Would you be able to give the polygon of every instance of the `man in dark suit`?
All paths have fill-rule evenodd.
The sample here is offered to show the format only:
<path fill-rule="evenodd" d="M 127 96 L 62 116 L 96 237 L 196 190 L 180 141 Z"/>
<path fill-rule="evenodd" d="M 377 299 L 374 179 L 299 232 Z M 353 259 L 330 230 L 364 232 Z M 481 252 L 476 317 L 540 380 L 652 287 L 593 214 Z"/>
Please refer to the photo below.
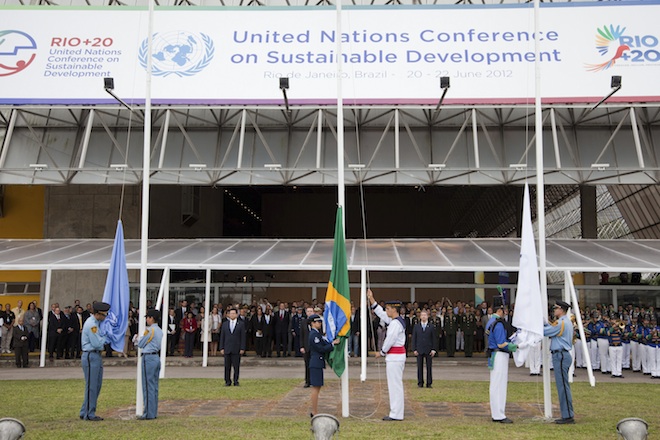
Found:
<path fill-rule="evenodd" d="M 225 371 L 225 386 L 231 386 L 231 369 L 234 369 L 233 380 L 234 387 L 239 385 L 240 360 L 245 351 L 246 345 L 246 327 L 242 320 L 237 319 L 238 313 L 236 309 L 233 308 L 228 311 L 228 320 L 223 323 L 221 329 L 219 346 L 221 355 L 224 355 Z"/>
<path fill-rule="evenodd" d="M 428 312 L 425 310 L 420 313 L 420 322 L 414 326 L 412 336 L 412 347 L 414 354 L 417 358 L 418 387 L 422 388 L 424 386 L 423 373 L 423 366 L 425 360 L 426 362 L 427 377 L 426 384 L 427 388 L 432 388 L 432 360 L 436 353 L 438 348 L 438 338 L 436 329 L 428 320 Z"/>
<path fill-rule="evenodd" d="M 275 343 L 277 355 L 277 357 L 280 357 L 280 351 L 284 352 L 284 356 L 290 356 L 287 348 L 289 332 L 289 325 L 290 317 L 289 313 L 286 309 L 284 302 L 279 302 L 279 310 L 275 313 L 274 320 Z"/>
<path fill-rule="evenodd" d="M 271 308 L 267 306 L 264 316 L 264 323 L 262 328 L 263 336 L 263 357 L 272 357 L 273 336 L 274 328 L 274 319 Z"/>
<path fill-rule="evenodd" d="M 175 309 L 169 309 L 168 316 L 165 323 L 165 329 L 167 336 L 167 355 L 170 356 L 174 355 L 174 352 L 177 347 L 178 343 L 178 339 L 175 338 L 178 332 L 180 336 L 180 321 L 177 321 L 175 315 Z"/>
<path fill-rule="evenodd" d="M 79 329 L 77 332 L 76 329 L 78 324 L 77 317 L 76 320 L 71 312 L 71 306 L 66 306 L 64 309 L 64 326 L 65 330 L 64 332 L 65 336 L 64 347 L 64 351 L 65 359 L 70 359 L 75 358 L 74 350 L 76 342 L 79 334 Z"/>
<path fill-rule="evenodd" d="M 52 312 L 48 314 L 48 343 L 49 359 L 52 360 L 54 351 L 57 355 L 57 359 L 61 359 L 63 352 L 65 335 L 64 316 L 61 312 L 59 307 L 57 305 Z"/>
<path fill-rule="evenodd" d="M 305 312 L 306 316 L 302 319 L 300 324 L 301 340 L 302 348 L 301 346 L 300 351 L 303 355 L 304 360 L 305 364 L 305 382 L 304 387 L 306 388 L 310 387 L 309 367 L 310 359 L 311 351 L 310 353 L 309 335 L 311 328 L 311 322 L 309 318 L 314 314 L 313 307 L 307 307 Z"/>
<path fill-rule="evenodd" d="M 24 324 L 24 319 L 22 315 L 16 321 L 17 325 L 13 328 L 13 348 L 14 346 L 16 364 L 17 368 L 28 368 L 28 353 L 29 349 L 28 340 L 28 331 Z"/>

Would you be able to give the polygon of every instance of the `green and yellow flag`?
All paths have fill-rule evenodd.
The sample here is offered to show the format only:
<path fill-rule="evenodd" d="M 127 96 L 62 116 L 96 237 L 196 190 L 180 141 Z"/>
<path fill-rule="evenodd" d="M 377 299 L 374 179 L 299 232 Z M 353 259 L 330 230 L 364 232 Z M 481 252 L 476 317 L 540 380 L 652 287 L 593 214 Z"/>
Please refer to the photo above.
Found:
<path fill-rule="evenodd" d="M 346 340 L 350 335 L 350 315 L 351 311 L 349 282 L 344 234 L 342 209 L 340 205 L 337 210 L 336 218 L 333 253 L 332 268 L 326 294 L 324 314 L 323 315 L 327 339 L 331 341 L 339 337 L 340 341 L 329 355 L 328 362 L 338 377 L 343 374 L 345 367 L 345 348 Z"/>

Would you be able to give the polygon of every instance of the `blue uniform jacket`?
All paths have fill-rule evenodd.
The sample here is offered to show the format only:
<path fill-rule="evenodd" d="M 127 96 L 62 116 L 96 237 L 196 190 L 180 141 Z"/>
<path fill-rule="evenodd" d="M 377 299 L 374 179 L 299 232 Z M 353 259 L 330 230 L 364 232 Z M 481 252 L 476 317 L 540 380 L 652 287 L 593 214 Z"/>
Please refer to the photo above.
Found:
<path fill-rule="evenodd" d="M 310 368 L 325 368 L 325 359 L 324 354 L 332 351 L 334 347 L 333 344 L 325 339 L 318 330 L 312 329 L 309 335 L 310 357 L 310 362 L 309 364 Z"/>

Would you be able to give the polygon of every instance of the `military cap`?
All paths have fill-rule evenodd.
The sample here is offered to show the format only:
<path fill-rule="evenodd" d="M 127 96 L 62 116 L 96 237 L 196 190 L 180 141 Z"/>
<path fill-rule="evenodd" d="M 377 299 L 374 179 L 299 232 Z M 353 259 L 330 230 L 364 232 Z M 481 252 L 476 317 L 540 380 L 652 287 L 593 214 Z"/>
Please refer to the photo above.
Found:
<path fill-rule="evenodd" d="M 570 307 L 571 306 L 567 303 L 563 301 L 556 301 L 555 305 L 552 307 L 556 308 L 559 307 L 563 309 L 564 311 L 568 311 L 568 310 Z"/>
<path fill-rule="evenodd" d="M 308 319 L 308 321 L 313 322 L 322 322 L 322 317 L 317 314 L 312 314 Z"/>
<path fill-rule="evenodd" d="M 146 314 L 145 317 L 151 317 L 156 321 L 160 321 L 161 315 L 160 311 L 155 309 L 149 309 Z"/>
<path fill-rule="evenodd" d="M 94 311 L 97 312 L 105 312 L 109 311 L 110 308 L 110 304 L 103 302 L 98 302 L 94 301 L 92 306 Z"/>
<path fill-rule="evenodd" d="M 402 302 L 399 300 L 393 300 L 391 301 L 386 301 L 386 303 L 385 304 L 392 307 L 400 307 L 402 306 Z"/>

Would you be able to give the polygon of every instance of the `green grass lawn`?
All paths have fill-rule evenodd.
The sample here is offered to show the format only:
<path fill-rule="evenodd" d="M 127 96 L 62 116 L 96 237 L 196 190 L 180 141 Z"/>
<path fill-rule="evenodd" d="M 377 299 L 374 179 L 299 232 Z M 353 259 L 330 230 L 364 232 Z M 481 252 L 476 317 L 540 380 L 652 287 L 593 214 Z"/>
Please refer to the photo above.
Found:
<path fill-rule="evenodd" d="M 95 423 L 79 421 L 78 416 L 84 388 L 82 380 L 40 380 L 36 381 L 0 381 L 1 394 L 0 417 L 14 417 L 26 423 L 28 439 L 191 439 L 232 438 L 307 439 L 311 437 L 309 418 L 295 414 L 287 418 L 241 418 L 162 416 L 153 421 L 111 420 Z M 577 425 L 559 426 L 536 420 L 517 419 L 514 425 L 494 424 L 486 417 L 411 418 L 407 421 L 386 423 L 379 420 L 386 412 L 386 403 L 378 415 L 369 420 L 341 419 L 340 439 L 407 439 L 411 438 L 505 440 L 532 439 L 616 439 L 616 422 L 625 417 L 641 417 L 649 423 L 650 438 L 657 438 L 660 432 L 660 389 L 657 384 L 599 384 L 594 389 L 583 383 L 575 383 L 573 388 Z M 300 384 L 299 380 L 276 379 L 270 380 L 242 380 L 239 394 L 234 387 L 224 388 L 221 380 L 199 379 L 163 379 L 160 388 L 160 400 L 175 400 L 278 399 Z M 407 384 L 408 398 L 414 401 L 465 402 L 488 402 L 488 382 L 435 381 L 433 393 L 415 387 L 413 381 Z M 112 411 L 135 404 L 135 382 L 130 380 L 105 380 L 99 403 L 98 414 L 102 416 Z M 542 385 L 538 383 L 509 383 L 508 402 L 542 403 Z M 558 401 L 553 387 L 553 402 Z"/>

